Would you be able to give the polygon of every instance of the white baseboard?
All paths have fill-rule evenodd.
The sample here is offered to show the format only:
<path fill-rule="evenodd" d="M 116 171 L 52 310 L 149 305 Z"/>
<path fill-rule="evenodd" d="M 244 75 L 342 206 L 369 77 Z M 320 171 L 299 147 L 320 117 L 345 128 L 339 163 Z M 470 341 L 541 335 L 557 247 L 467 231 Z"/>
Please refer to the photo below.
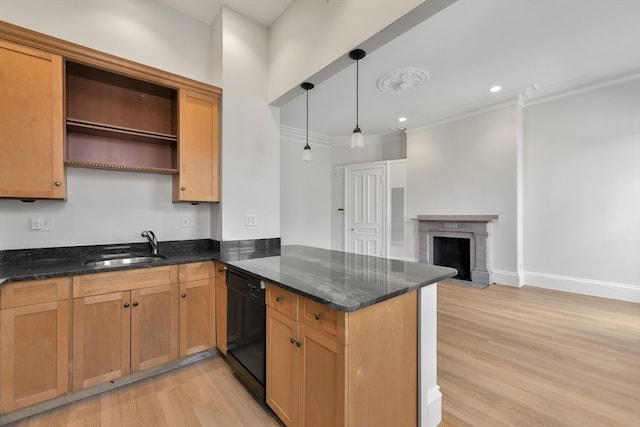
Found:
<path fill-rule="evenodd" d="M 525 272 L 525 285 L 581 294 L 627 301 L 631 302 L 640 303 L 640 287 L 634 285 L 600 281 L 595 280 L 563 276 L 532 272 Z"/>
<path fill-rule="evenodd" d="M 519 287 L 519 282 L 520 284 L 518 273 L 514 272 L 493 269 L 491 273 L 492 277 L 492 282 L 498 284 Z"/>
<path fill-rule="evenodd" d="M 426 400 L 422 402 L 423 406 L 420 409 L 420 421 L 419 423 L 420 427 L 436 427 L 442 421 L 442 395 L 440 391 L 440 387 L 436 384 L 427 391 Z"/>

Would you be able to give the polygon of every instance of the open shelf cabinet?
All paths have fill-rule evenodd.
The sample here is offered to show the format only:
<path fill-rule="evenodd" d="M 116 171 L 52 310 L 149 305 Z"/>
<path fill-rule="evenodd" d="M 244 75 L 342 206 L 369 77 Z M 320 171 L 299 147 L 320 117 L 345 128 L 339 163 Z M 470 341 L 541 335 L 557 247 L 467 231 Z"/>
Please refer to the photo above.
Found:
<path fill-rule="evenodd" d="M 177 152 L 177 90 L 143 81 L 73 62 L 66 61 L 66 133 L 65 165 L 74 166 L 174 174 L 178 173 Z"/>

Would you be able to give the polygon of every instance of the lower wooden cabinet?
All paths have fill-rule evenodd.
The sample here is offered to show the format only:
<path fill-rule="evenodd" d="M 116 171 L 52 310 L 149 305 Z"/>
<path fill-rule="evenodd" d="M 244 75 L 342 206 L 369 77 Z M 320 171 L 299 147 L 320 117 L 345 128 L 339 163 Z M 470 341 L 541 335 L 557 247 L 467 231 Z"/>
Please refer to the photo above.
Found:
<path fill-rule="evenodd" d="M 212 348 L 216 346 L 216 335 L 215 302 L 216 296 L 214 263 L 210 261 L 180 265 L 180 357 L 185 357 L 192 354 Z"/>
<path fill-rule="evenodd" d="M 334 427 L 385 426 L 414 426 L 418 424 L 418 383 L 417 333 L 418 317 L 417 292 L 408 293 L 354 312 L 341 312 L 268 283 L 267 288 L 267 403 L 286 426 L 330 426 Z"/>
<path fill-rule="evenodd" d="M 71 279 L 67 277 L 11 283 L 0 288 L 0 413 L 5 413 L 44 401 L 64 394 L 68 391 L 69 377 L 69 292 Z"/>
<path fill-rule="evenodd" d="M 227 354 L 227 297 L 226 274 L 227 267 L 220 263 L 215 263 L 216 273 L 216 343 L 218 349 L 225 357 Z"/>
<path fill-rule="evenodd" d="M 178 358 L 178 297 L 177 266 L 167 266 L 96 274 L 74 277 L 73 326 L 73 390 L 78 390 L 119 378 L 129 373 L 150 368 Z M 104 293 L 108 288 L 115 291 Z"/>
<path fill-rule="evenodd" d="M 338 340 L 336 323 L 344 318 L 345 314 L 279 288 L 269 285 L 267 289 L 267 402 L 286 426 L 345 426 L 344 414 L 345 408 L 345 343 Z M 317 324 L 308 325 L 304 322 L 306 310 L 311 304 L 319 310 L 312 314 L 318 315 Z M 328 317 L 334 328 L 326 326 Z"/>

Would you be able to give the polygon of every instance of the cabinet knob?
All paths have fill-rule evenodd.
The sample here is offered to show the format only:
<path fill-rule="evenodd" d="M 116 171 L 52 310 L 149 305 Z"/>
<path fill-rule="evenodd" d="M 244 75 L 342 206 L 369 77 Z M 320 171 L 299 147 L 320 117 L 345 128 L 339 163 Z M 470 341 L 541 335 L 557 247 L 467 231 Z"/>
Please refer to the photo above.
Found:
<path fill-rule="evenodd" d="M 297 347 L 301 347 L 303 344 L 304 343 L 300 341 L 296 341 L 296 343 Z"/>
<path fill-rule="evenodd" d="M 185 191 L 186 189 L 187 188 L 183 186 L 179 189 L 182 191 Z"/>
<path fill-rule="evenodd" d="M 292 337 L 291 339 L 290 337 L 290 341 L 293 345 L 294 342 L 295 344 L 297 340 L 295 339 L 297 338 Z"/>
<path fill-rule="evenodd" d="M 323 314 L 321 313 L 318 313 L 314 314 L 314 316 L 315 320 L 319 320 L 323 318 Z"/>
<path fill-rule="evenodd" d="M 125 303 L 124 306 L 124 308 L 129 308 L 130 304 L 129 303 Z"/>
<path fill-rule="evenodd" d="M 184 292 L 181 296 L 182 298 L 186 298 L 187 294 L 185 293 Z"/>
<path fill-rule="evenodd" d="M 281 302 L 283 301 L 283 297 L 278 296 L 277 298 L 276 296 L 276 302 Z"/>
<path fill-rule="evenodd" d="M 228 268 L 225 266 L 223 267 L 219 269 L 218 268 L 218 272 L 222 272 L 227 271 Z"/>
<path fill-rule="evenodd" d="M 136 302 L 133 303 L 133 306 L 136 307 L 140 304 L 136 301 Z"/>
<path fill-rule="evenodd" d="M 61 185 L 61 181 L 55 181 L 54 184 L 55 186 L 60 187 Z"/>

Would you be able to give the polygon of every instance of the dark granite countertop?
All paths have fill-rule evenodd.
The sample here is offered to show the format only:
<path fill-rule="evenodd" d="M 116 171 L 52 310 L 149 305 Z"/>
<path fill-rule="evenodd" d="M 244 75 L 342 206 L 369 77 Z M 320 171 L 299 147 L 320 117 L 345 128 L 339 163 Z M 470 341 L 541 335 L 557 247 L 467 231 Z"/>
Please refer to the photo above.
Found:
<path fill-rule="evenodd" d="M 161 242 L 159 250 L 166 258 L 147 263 L 113 267 L 92 267 L 83 265 L 84 261 L 97 252 L 103 252 L 108 249 L 141 253 L 149 250 L 145 244 L 85 246 L 62 248 L 28 249 L 2 252 L 0 259 L 0 286 L 4 283 L 53 277 L 67 276 L 213 260 L 238 268 L 307 297 L 342 311 L 354 311 L 455 275 L 456 270 L 449 268 L 354 254 L 303 246 L 285 246 L 281 248 L 274 248 L 220 252 L 209 240 L 180 242 Z"/>
<path fill-rule="evenodd" d="M 376 303 L 456 275 L 457 271 L 451 268 L 395 260 L 302 246 L 282 246 L 280 256 L 228 261 L 229 265 L 245 270 L 259 277 L 339 310 L 348 312 L 355 311 Z"/>

